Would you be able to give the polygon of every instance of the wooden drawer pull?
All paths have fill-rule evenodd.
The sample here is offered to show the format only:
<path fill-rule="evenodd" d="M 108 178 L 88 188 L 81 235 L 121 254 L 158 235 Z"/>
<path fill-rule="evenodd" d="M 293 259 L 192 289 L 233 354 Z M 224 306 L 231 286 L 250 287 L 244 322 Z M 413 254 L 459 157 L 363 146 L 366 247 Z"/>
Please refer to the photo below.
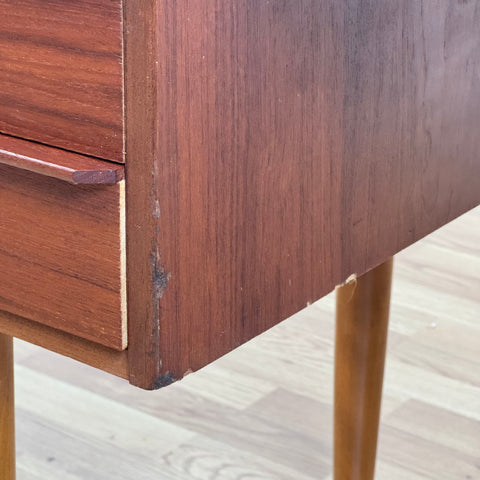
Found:
<path fill-rule="evenodd" d="M 123 167 L 119 165 L 105 161 L 31 142 L 0 134 L 0 164 L 4 164 L 43 175 L 56 178 L 76 185 L 115 184 L 123 179 Z"/>

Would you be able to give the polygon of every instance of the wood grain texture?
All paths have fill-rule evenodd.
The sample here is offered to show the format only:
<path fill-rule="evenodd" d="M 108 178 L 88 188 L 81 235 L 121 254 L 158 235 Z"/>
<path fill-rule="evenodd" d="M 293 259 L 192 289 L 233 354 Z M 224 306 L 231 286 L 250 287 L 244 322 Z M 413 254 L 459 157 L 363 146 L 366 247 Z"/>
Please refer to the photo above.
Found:
<path fill-rule="evenodd" d="M 7 0 L 0 0 L 0 132 L 6 133 L 90 155 L 122 162 L 123 158 L 121 0 L 20 0 L 13 3 Z"/>
<path fill-rule="evenodd" d="M 347 2 L 345 29 L 346 46 L 345 89 L 343 108 L 344 138 L 344 159 L 342 163 L 342 250 L 356 257 L 353 271 L 362 272 L 384 259 L 385 253 L 393 254 L 478 204 L 480 200 L 480 69 L 480 4 L 478 0 L 460 2 L 453 0 L 431 2 L 401 1 L 352 1 Z"/>
<path fill-rule="evenodd" d="M 480 56 L 480 1 L 441 0 L 428 5 L 414 0 L 270 1 L 241 0 L 232 4 L 211 0 L 166 2 L 126 1 L 126 87 L 128 208 L 131 382 L 144 387 L 163 385 L 205 365 L 322 296 L 354 272 L 361 274 L 479 203 L 480 84 L 478 80 Z"/>
<path fill-rule="evenodd" d="M 6 312 L 0 311 L 0 332 L 8 332 L 11 336 L 42 347 L 49 350 L 122 378 L 128 379 L 128 374 L 127 351 L 117 351 L 99 344 L 45 325 Z"/>
<path fill-rule="evenodd" d="M 125 284 L 123 235 L 123 182 L 113 186 L 78 186 L 0 164 L 0 265 L 0 309 L 79 336 L 115 349 L 126 348 Z"/>
<path fill-rule="evenodd" d="M 113 185 L 124 179 L 123 167 L 116 164 L 110 163 L 85 156 L 4 135 L 0 135 L 0 164 L 8 165 L 58 179 L 77 185 Z"/>
<path fill-rule="evenodd" d="M 337 288 L 335 350 L 334 425 L 334 480 L 374 480 L 379 422 L 380 416 L 389 315 L 393 265 L 393 258 L 361 276 L 350 279 L 346 284 Z"/>
<path fill-rule="evenodd" d="M 0 334 L 0 478 L 3 480 L 15 480 L 15 415 L 14 392 L 14 369 L 13 346 L 13 337 Z"/>
<path fill-rule="evenodd" d="M 160 206 L 157 192 L 161 184 L 160 176 L 168 176 L 168 170 L 160 170 L 154 159 L 161 153 L 158 138 L 161 127 L 157 110 L 162 92 L 157 89 L 159 71 L 156 62 L 160 54 L 156 43 L 157 27 L 157 16 L 161 11 L 162 2 L 140 0 L 124 2 L 125 22 L 125 101 L 126 157 L 129 163 L 125 172 L 128 179 L 126 186 L 127 275 L 128 317 L 134 319 L 128 326 L 130 383 L 147 388 L 155 388 L 156 384 L 163 383 L 161 372 L 160 339 L 160 308 L 159 301 L 168 282 L 168 278 L 161 264 L 161 255 L 157 237 L 160 227 Z M 176 178 L 171 178 L 173 187 Z"/>

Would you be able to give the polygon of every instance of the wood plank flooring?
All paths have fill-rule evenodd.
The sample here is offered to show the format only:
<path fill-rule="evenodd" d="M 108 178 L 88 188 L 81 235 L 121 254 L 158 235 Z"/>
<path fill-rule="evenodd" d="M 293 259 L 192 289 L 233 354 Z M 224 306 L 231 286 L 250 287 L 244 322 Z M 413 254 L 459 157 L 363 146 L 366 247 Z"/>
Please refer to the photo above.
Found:
<path fill-rule="evenodd" d="M 334 296 L 330 295 L 200 372 L 189 376 L 182 382 L 157 392 L 143 392 L 116 378 L 22 342 L 16 342 L 16 377 L 18 480 L 331 480 L 333 339 Z M 480 208 L 477 208 L 398 255 L 396 263 L 377 476 L 379 480 L 480 480 Z"/>

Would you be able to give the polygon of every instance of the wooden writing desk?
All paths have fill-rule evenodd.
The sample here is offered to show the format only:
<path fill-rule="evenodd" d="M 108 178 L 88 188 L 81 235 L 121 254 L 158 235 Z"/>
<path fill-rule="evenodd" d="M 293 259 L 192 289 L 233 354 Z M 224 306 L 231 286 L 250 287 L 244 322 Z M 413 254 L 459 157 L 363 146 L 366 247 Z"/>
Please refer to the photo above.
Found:
<path fill-rule="evenodd" d="M 388 315 L 391 256 L 480 202 L 480 1 L 242 0 L 238 1 L 82 0 L 0 0 L 0 292 L 1 370 L 0 437 L 2 478 L 13 479 L 11 375 L 11 336 L 19 337 L 125 378 L 138 387 L 152 389 L 165 386 L 213 361 L 350 279 L 338 292 L 335 480 L 372 479 Z"/>

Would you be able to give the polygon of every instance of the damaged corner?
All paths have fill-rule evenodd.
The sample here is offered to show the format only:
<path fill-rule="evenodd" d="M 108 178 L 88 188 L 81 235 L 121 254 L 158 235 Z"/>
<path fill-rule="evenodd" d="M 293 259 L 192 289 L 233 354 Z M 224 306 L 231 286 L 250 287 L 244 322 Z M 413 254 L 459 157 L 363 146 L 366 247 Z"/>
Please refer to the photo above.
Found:
<path fill-rule="evenodd" d="M 151 391 L 152 390 L 157 390 L 159 389 L 170 385 L 177 381 L 177 380 L 172 373 L 168 372 L 164 373 L 166 374 L 162 374 L 155 379 L 152 385 Z"/>
<path fill-rule="evenodd" d="M 356 284 L 357 282 L 358 275 L 355 273 L 353 273 L 343 282 L 335 286 L 335 289 L 337 289 L 345 286 L 348 285 Z"/>

